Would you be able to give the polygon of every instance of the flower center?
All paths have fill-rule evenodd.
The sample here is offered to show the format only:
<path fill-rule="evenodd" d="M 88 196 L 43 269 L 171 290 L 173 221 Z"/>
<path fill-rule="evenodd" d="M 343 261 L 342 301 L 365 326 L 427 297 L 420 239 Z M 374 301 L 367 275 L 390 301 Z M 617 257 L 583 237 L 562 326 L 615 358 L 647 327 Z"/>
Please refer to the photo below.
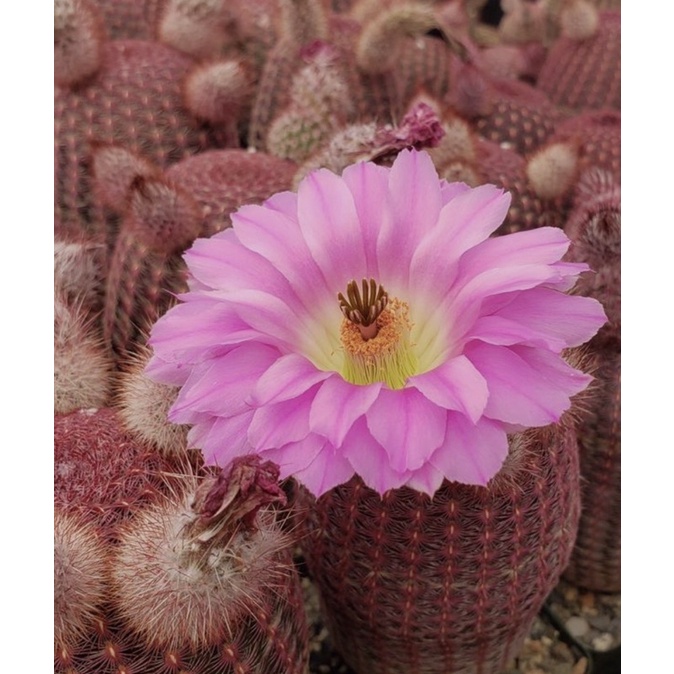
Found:
<path fill-rule="evenodd" d="M 342 376 L 351 383 L 361 385 L 383 382 L 393 389 L 403 388 L 408 378 L 417 372 L 418 364 L 416 356 L 411 348 L 410 335 L 412 324 L 409 318 L 409 305 L 397 298 L 388 296 L 385 290 L 372 279 L 368 282 L 363 278 L 361 291 L 354 280 L 348 284 L 346 297 L 341 293 L 337 294 L 344 317 L 340 330 L 340 338 L 345 354 Z"/>

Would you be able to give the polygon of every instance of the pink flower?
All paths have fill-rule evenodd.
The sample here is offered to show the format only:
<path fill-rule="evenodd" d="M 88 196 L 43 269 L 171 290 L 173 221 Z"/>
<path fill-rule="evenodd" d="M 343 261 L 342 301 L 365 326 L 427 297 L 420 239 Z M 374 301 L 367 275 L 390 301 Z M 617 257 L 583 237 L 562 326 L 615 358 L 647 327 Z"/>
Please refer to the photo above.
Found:
<path fill-rule="evenodd" d="M 405 485 L 433 495 L 444 479 L 484 486 L 500 468 L 508 452 L 507 432 L 556 422 L 591 378 L 568 365 L 560 355 L 563 349 L 584 343 L 606 322 L 604 312 L 596 300 L 566 294 L 587 266 L 560 261 L 570 242 L 561 230 L 549 227 L 489 239 L 503 221 L 510 202 L 509 196 L 490 184 L 475 188 L 440 180 L 427 153 L 405 150 L 389 169 L 367 162 L 348 167 L 341 177 L 323 169 L 306 176 L 296 193 L 281 192 L 260 205 L 245 206 L 232 216 L 233 228 L 196 242 L 184 256 L 192 276 L 190 290 L 154 327 L 150 341 L 155 353 L 147 371 L 157 380 L 183 387 L 168 417 L 174 422 L 192 425 L 188 441 L 203 451 L 207 463 L 224 466 L 237 456 L 254 452 L 280 465 L 281 477 L 294 476 L 317 496 L 357 474 L 378 493 Z"/>

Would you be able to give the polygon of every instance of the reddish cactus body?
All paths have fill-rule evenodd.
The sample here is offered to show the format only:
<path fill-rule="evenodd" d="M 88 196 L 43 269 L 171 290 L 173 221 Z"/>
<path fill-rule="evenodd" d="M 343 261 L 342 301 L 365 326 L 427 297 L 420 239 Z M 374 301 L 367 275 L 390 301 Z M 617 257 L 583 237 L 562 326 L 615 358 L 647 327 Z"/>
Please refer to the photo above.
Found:
<path fill-rule="evenodd" d="M 494 83 L 494 89 L 490 96 L 493 101 L 490 112 L 475 119 L 475 130 L 485 138 L 499 144 L 507 143 L 509 147 L 522 155 L 528 154 L 547 141 L 563 118 L 555 106 L 540 92 L 525 83 L 512 80 L 502 80 Z"/>
<path fill-rule="evenodd" d="M 555 585 L 568 561 L 576 534 L 579 512 L 578 458 L 573 430 L 550 426 L 514 437 L 505 466 L 487 488 L 445 482 L 433 499 L 407 488 L 388 491 L 382 498 L 356 478 L 322 496 L 308 512 L 305 552 L 309 569 L 320 590 L 333 641 L 355 672 L 373 674 L 497 674 L 517 654 L 543 601 Z"/>
<path fill-rule="evenodd" d="M 245 458 L 234 463 L 228 473 L 184 476 L 165 498 L 144 507 L 133 507 L 134 517 L 116 528 L 116 542 L 109 542 L 104 552 L 109 561 L 80 566 L 82 573 L 91 575 L 74 584 L 63 571 L 64 564 L 57 564 L 56 596 L 65 600 L 70 610 L 57 635 L 54 670 L 60 674 L 75 671 L 86 674 L 191 672 L 197 674 L 304 674 L 308 660 L 307 635 L 298 576 L 292 564 L 289 535 L 284 532 L 273 503 L 286 501 L 278 482 L 278 468 Z M 55 548 L 63 552 L 56 562 L 90 558 L 96 539 L 82 535 L 76 540 L 57 526 Z"/>
<path fill-rule="evenodd" d="M 503 234 L 546 226 L 562 226 L 563 220 L 557 202 L 545 202 L 534 192 L 526 176 L 526 161 L 517 153 L 491 142 L 484 141 L 478 143 L 476 164 L 484 182 L 493 183 L 509 191 L 512 196 L 511 206 L 504 222 L 498 230 L 498 234 Z"/>
<path fill-rule="evenodd" d="M 232 225 L 229 215 L 242 205 L 252 203 L 260 203 L 275 193 L 289 189 L 297 167 L 294 163 L 262 152 L 251 152 L 237 149 L 208 151 L 186 159 L 170 167 L 166 172 L 166 177 L 177 184 L 201 205 L 203 219 L 200 237 L 207 237 Z"/>
<path fill-rule="evenodd" d="M 94 4 L 99 8 L 109 39 L 128 39 L 151 40 L 155 39 L 156 26 L 161 9 L 166 0 L 94 0 Z"/>
<path fill-rule="evenodd" d="M 55 181 L 56 215 L 64 231 L 105 231 L 105 214 L 92 189 L 92 144 L 116 144 L 122 142 L 127 149 L 164 166 L 211 147 L 225 145 L 232 140 L 224 138 L 189 115 L 184 108 L 182 82 L 193 62 L 190 58 L 158 43 L 126 40 L 102 44 L 102 65 L 91 79 L 71 88 L 55 87 Z"/>
<path fill-rule="evenodd" d="M 582 278 L 578 286 L 578 293 L 601 300 L 609 320 L 589 345 L 596 362 L 594 395 L 588 398 L 586 414 L 580 421 L 578 431 L 582 485 L 582 512 L 577 542 L 566 575 L 567 579 L 580 586 L 599 592 L 619 592 L 621 585 L 621 409 L 620 391 L 621 355 L 620 188 L 610 173 L 595 168 L 582 175 L 575 196 L 575 206 L 564 229 L 573 242 L 567 257 L 572 260 L 586 262 L 595 272 Z"/>
<path fill-rule="evenodd" d="M 584 40 L 576 40 L 563 36 L 559 37 L 549 50 L 538 77 L 537 86 L 548 95 L 551 101 L 562 108 L 573 111 L 606 108 L 620 109 L 621 83 L 620 57 L 621 53 L 620 28 L 620 11 L 601 11 L 599 17 L 599 22 L 595 35 Z"/>
<path fill-rule="evenodd" d="M 98 534 L 105 539 L 114 538 L 115 526 L 143 505 L 157 499 L 164 488 L 160 472 L 175 472 L 176 465 L 169 462 L 132 437 L 123 427 L 116 412 L 108 407 L 95 410 L 80 410 L 67 415 L 57 415 L 54 420 L 55 456 L 54 504 L 63 511 L 79 513 L 95 524 Z"/>

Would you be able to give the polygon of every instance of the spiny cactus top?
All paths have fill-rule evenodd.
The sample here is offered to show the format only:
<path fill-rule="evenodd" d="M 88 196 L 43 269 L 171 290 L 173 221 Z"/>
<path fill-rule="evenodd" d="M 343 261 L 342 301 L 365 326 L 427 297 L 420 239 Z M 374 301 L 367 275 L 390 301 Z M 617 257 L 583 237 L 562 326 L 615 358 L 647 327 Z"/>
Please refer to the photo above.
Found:
<path fill-rule="evenodd" d="M 476 187 L 440 180 L 427 153 L 405 149 L 388 168 L 365 162 L 350 166 L 339 176 L 323 169 L 308 174 L 295 193 L 278 193 L 260 206 L 245 206 L 232 216 L 233 228 L 196 242 L 184 257 L 192 275 L 190 292 L 154 326 L 150 342 L 155 351 L 147 372 L 158 380 L 183 386 L 169 417 L 174 422 L 192 424 L 189 442 L 203 450 L 206 462 L 225 465 L 239 454 L 256 453 L 279 464 L 282 477 L 293 474 L 317 496 L 357 474 L 379 493 L 405 485 L 433 495 L 445 479 L 485 485 L 500 468 L 509 449 L 506 434 L 514 428 L 544 426 L 557 420 L 591 378 L 567 364 L 560 353 L 591 338 L 606 319 L 597 300 L 565 294 L 588 265 L 560 261 L 570 243 L 563 231 L 548 227 L 489 239 L 505 217 L 511 198 L 492 185 Z"/>

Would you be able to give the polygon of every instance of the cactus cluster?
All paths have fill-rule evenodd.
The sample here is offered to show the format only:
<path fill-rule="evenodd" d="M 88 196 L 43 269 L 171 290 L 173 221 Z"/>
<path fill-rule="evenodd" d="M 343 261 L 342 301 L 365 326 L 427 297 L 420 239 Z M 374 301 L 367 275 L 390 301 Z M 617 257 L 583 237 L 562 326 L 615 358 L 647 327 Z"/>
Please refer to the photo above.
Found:
<path fill-rule="evenodd" d="M 321 590 L 332 639 L 357 673 L 497 672 L 519 648 L 541 603 L 561 573 L 580 586 L 612 593 L 620 590 L 620 13 L 615 0 L 502 0 L 499 26 L 481 21 L 485 1 L 355 0 L 55 0 L 55 309 L 55 659 L 58 672 L 158 672 L 304 674 L 308 657 L 302 602 L 290 550 L 295 541 L 279 522 L 282 497 L 273 467 L 240 462 L 216 474 L 204 470 L 188 439 L 188 427 L 167 422 L 179 388 L 152 382 L 143 372 L 151 352 L 146 343 L 152 327 L 189 287 L 182 255 L 198 239 L 229 229 L 233 211 L 293 188 L 314 168 L 340 171 L 361 160 L 387 165 L 405 148 L 427 149 L 441 178 L 474 186 L 490 182 L 511 192 L 511 208 L 496 235 L 548 226 L 563 227 L 572 241 L 568 260 L 587 263 L 595 272 L 580 281 L 577 292 L 600 300 L 610 320 L 587 348 L 597 382 L 577 418 L 557 430 L 513 436 L 507 467 L 487 490 L 446 483 L 432 502 L 411 490 L 396 490 L 382 499 L 356 479 L 318 500 L 300 498 L 306 513 L 304 555 Z M 574 470 L 578 445 L 582 478 L 580 486 L 559 477 Z"/>

